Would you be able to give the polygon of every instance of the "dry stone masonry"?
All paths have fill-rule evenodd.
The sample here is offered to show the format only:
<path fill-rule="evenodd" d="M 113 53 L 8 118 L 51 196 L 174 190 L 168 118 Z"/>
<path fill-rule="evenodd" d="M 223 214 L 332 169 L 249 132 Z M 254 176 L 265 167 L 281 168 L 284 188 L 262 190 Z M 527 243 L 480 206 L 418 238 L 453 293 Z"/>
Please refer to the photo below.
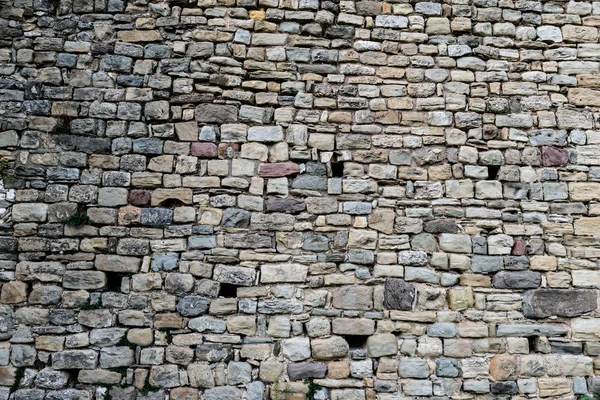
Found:
<path fill-rule="evenodd" d="M 0 400 L 234 400 L 573 399 L 600 391 L 600 2 L 549 0 L 169 0 L 1 0 L 0 15 L 0 212 Z"/>

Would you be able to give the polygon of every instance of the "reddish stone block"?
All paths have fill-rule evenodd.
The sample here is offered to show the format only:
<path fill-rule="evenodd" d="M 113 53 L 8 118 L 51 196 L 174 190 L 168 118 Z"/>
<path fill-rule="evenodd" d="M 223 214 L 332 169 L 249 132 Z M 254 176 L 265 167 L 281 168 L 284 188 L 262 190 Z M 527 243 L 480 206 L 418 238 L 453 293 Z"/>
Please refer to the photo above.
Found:
<path fill-rule="evenodd" d="M 569 154 L 568 149 L 552 147 L 548 146 L 549 147 L 542 147 L 542 162 L 543 166 L 563 166 L 567 164 L 569 160 Z"/>
<path fill-rule="evenodd" d="M 264 163 L 259 165 L 258 174 L 262 177 L 281 177 L 298 174 L 299 172 L 299 165 L 291 162 L 282 162 L 280 163 Z"/>
<path fill-rule="evenodd" d="M 196 156 L 202 158 L 216 158 L 218 154 L 218 149 L 216 144 L 207 142 L 197 142 L 192 144 L 191 149 L 191 155 Z"/>
<path fill-rule="evenodd" d="M 512 248 L 512 255 L 518 255 L 516 256 L 526 255 L 527 253 L 527 248 L 526 244 L 522 241 L 520 240 L 516 240 Z"/>
<path fill-rule="evenodd" d="M 129 199 L 129 204 L 140 207 L 149 206 L 151 202 L 152 191 L 147 190 L 134 189 L 130 192 Z"/>

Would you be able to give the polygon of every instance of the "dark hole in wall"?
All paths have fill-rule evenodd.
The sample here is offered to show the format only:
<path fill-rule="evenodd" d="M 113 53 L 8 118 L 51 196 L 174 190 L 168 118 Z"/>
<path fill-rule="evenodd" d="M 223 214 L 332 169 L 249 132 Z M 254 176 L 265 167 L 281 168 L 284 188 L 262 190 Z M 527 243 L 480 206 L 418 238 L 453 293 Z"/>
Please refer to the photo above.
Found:
<path fill-rule="evenodd" d="M 330 163 L 331 167 L 332 177 L 343 177 L 344 163 L 339 161 L 338 160 L 337 155 L 334 154 L 331 159 Z"/>
<path fill-rule="evenodd" d="M 529 346 L 529 351 L 530 353 L 534 353 L 537 351 L 536 347 L 536 337 L 534 336 L 529 336 L 527 338 Z"/>
<path fill-rule="evenodd" d="M 496 180 L 500 169 L 500 166 L 488 166 L 488 176 L 487 180 Z"/>
<path fill-rule="evenodd" d="M 113 272 L 105 272 L 107 280 L 107 285 L 106 283 L 105 291 L 110 292 L 121 292 L 121 288 L 122 278 L 126 276 L 126 274 L 119 273 Z"/>
<path fill-rule="evenodd" d="M 218 292 L 218 297 L 229 298 L 233 298 L 237 297 L 237 290 L 239 286 L 231 284 L 225 283 L 220 283 L 219 294 Z"/>
<path fill-rule="evenodd" d="M 350 349 L 361 349 L 366 347 L 366 343 L 369 336 L 367 335 L 346 335 L 345 334 L 344 339 L 348 342 Z"/>
<path fill-rule="evenodd" d="M 168 208 L 173 208 L 180 207 L 184 205 L 182 201 L 178 199 L 173 198 L 169 198 L 160 202 L 158 206 Z"/>

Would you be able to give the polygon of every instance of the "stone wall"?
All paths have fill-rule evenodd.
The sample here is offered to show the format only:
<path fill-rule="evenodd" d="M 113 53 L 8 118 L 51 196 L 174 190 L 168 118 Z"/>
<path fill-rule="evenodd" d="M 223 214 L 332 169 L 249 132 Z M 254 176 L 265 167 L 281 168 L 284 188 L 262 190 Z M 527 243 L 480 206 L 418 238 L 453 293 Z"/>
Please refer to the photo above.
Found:
<path fill-rule="evenodd" d="M 0 226 L 0 400 L 170 399 L 185 400 L 349 400 L 545 398 L 574 399 L 600 390 L 600 312 L 598 305 L 600 240 L 600 2 L 516 0 L 376 1 L 280 0 L 3 0 L 0 8 L 0 174 L 4 179 L 0 207 L 7 210 Z"/>

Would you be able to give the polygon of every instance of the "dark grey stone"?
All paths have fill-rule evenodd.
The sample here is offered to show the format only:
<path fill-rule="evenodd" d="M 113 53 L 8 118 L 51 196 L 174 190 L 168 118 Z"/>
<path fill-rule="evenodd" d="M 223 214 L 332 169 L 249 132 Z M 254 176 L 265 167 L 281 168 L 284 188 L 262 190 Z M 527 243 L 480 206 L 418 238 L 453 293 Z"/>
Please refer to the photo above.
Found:
<path fill-rule="evenodd" d="M 596 290 L 580 289 L 539 289 L 526 292 L 524 296 L 523 306 L 524 316 L 532 318 L 546 318 L 551 316 L 566 317 L 576 317 L 594 311 L 597 307 L 597 300 L 598 296 Z"/>
<path fill-rule="evenodd" d="M 238 118 L 238 112 L 237 107 L 233 105 L 215 104 L 202 104 L 197 106 L 195 112 L 197 122 L 212 123 L 216 123 L 220 124 L 237 122 Z"/>
<path fill-rule="evenodd" d="M 249 226 L 251 213 L 247 211 L 242 209 L 232 208 L 228 208 L 223 212 L 223 216 L 221 221 L 221 225 L 225 227 L 245 227 Z"/>
<path fill-rule="evenodd" d="M 293 214 L 300 213 L 306 209 L 306 205 L 305 201 L 301 199 L 287 198 L 279 199 L 281 198 L 269 198 L 266 203 L 266 212 L 279 212 Z"/>
<path fill-rule="evenodd" d="M 196 347 L 196 361 L 223 362 L 227 362 L 233 358 L 233 349 L 231 345 L 215 344 L 204 344 Z"/>
<path fill-rule="evenodd" d="M 384 308 L 407 311 L 412 310 L 412 305 L 416 295 L 416 290 L 414 286 L 405 282 L 404 280 L 395 278 L 388 278 L 385 283 L 384 300 Z"/>
<path fill-rule="evenodd" d="M 530 265 L 528 256 L 506 256 L 504 259 L 504 263 L 505 269 L 510 270 L 528 270 Z"/>
<path fill-rule="evenodd" d="M 81 137 L 80 137 L 77 138 L 76 147 L 77 151 L 84 152 L 88 154 L 111 154 L 111 140 L 108 138 Z"/>
<path fill-rule="evenodd" d="M 224 242 L 226 247 L 237 248 L 271 248 L 273 245 L 273 240 L 272 236 L 266 234 L 252 233 L 241 233 L 237 234 L 224 234 Z"/>
<path fill-rule="evenodd" d="M 177 305 L 177 311 L 182 315 L 188 317 L 194 317 L 200 315 L 205 312 L 208 308 L 207 298 L 199 296 L 186 296 L 179 301 Z"/>
<path fill-rule="evenodd" d="M 173 210 L 164 208 L 146 208 L 142 210 L 141 221 L 142 225 L 151 226 L 159 226 L 164 225 L 171 224 L 173 220 Z"/>
<path fill-rule="evenodd" d="M 161 155 L 163 151 L 163 141 L 159 139 L 153 138 L 141 138 L 133 140 L 133 152 L 137 153 L 146 154 Z"/>
<path fill-rule="evenodd" d="M 458 233 L 458 226 L 454 220 L 444 219 L 437 219 L 439 220 L 434 220 L 426 222 L 424 228 L 426 232 L 431 233 Z"/>
<path fill-rule="evenodd" d="M 130 72 L 133 64 L 133 60 L 129 57 L 117 55 L 107 55 L 102 58 L 100 64 L 100 68 L 105 71 L 118 72 L 122 73 L 126 73 Z"/>
<path fill-rule="evenodd" d="M 494 276 L 493 281 L 494 287 L 504 289 L 531 289 L 538 288 L 541 283 L 541 276 L 540 272 L 526 271 L 511 272 L 507 271 L 500 271 Z"/>
<path fill-rule="evenodd" d="M 513 381 L 500 381 L 491 383 L 491 392 L 494 394 L 507 394 L 514 395 L 518 393 L 517 383 Z"/>
<path fill-rule="evenodd" d="M 292 363 L 288 364 L 287 370 L 290 381 L 300 380 L 308 378 L 325 378 L 327 371 L 327 365 L 320 363 L 313 363 L 308 362 L 304 363 Z"/>

